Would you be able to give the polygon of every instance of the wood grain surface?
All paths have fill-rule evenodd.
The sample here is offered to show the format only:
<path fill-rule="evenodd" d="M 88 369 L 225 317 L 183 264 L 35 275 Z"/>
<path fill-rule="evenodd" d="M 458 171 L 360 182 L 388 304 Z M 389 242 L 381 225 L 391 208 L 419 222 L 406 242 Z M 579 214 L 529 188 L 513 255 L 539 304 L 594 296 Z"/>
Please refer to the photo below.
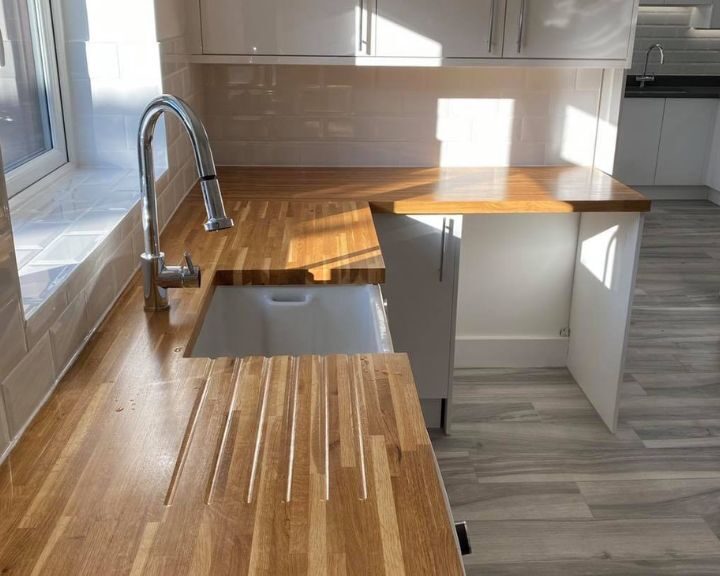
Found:
<path fill-rule="evenodd" d="M 188 248 L 206 275 L 201 289 L 170 290 L 170 311 L 150 313 L 143 311 L 142 280 L 137 274 L 0 469 L 0 573 L 16 575 L 197 574 L 308 575 L 343 574 L 409 575 L 464 573 L 435 459 L 425 426 L 406 355 L 225 359 L 186 358 L 185 348 L 210 290 L 217 263 L 236 261 L 237 231 L 208 234 L 201 230 L 203 211 L 198 196 L 189 197 L 181 206 L 161 238 L 169 261 L 177 261 Z M 315 203 L 230 202 L 228 208 L 239 224 L 256 214 L 261 223 L 248 238 L 243 262 L 259 261 L 269 238 L 299 238 L 306 232 L 310 247 L 318 227 L 303 228 L 309 219 L 327 218 L 328 229 L 355 230 L 353 223 L 369 216 L 369 210 L 352 202 L 315 208 Z M 275 279 L 273 270 L 293 270 L 315 260 L 318 254 L 290 255 L 268 248 L 267 278 Z M 340 255 L 357 239 L 330 242 L 335 236 L 319 231 L 323 256 Z M 327 280 L 339 279 L 332 263 L 316 269 L 328 271 Z"/>
<path fill-rule="evenodd" d="M 368 203 L 352 201 L 335 201 L 313 202 L 248 200 L 228 198 L 226 208 L 235 221 L 235 227 L 224 233 L 224 242 L 216 264 L 215 284 L 267 284 L 360 283 L 371 284 L 384 282 L 385 267 Z M 196 190 L 187 201 L 195 208 L 192 213 L 202 217 L 203 210 L 199 196 Z M 192 221 L 193 229 L 202 234 L 202 230 Z"/>
<path fill-rule="evenodd" d="M 352 200 L 370 202 L 373 210 L 403 214 L 441 214 L 607 212 L 644 212 L 650 209 L 651 201 L 601 171 L 588 167 L 558 166 L 549 167 L 473 168 L 304 168 L 222 167 L 219 174 L 226 197 L 241 198 L 322 200 Z"/>

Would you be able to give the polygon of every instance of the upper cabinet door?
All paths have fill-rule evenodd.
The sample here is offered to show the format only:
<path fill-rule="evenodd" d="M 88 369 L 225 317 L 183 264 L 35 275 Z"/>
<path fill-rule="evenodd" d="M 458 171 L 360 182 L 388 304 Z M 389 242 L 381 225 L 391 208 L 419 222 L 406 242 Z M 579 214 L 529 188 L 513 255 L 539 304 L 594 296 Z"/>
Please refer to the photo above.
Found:
<path fill-rule="evenodd" d="M 203 54 L 263 55 L 282 56 L 353 56 L 365 50 L 365 42 L 361 43 L 361 38 L 367 34 L 367 26 L 361 26 L 361 13 L 367 16 L 367 11 L 362 5 L 362 0 L 201 0 L 201 11 Z"/>
<path fill-rule="evenodd" d="M 378 0 L 376 19 L 376 56 L 388 57 L 478 58 L 502 57 L 502 52 L 505 9 L 505 0 Z"/>
<path fill-rule="evenodd" d="M 508 0 L 505 29 L 505 36 L 503 57 L 508 58 L 622 60 L 628 59 L 636 0 Z"/>

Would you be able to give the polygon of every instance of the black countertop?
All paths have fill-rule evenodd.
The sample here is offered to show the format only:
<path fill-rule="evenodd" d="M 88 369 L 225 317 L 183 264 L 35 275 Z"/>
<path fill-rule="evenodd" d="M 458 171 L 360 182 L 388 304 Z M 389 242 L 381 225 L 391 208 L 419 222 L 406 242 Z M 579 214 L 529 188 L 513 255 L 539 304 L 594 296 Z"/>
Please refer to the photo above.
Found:
<path fill-rule="evenodd" d="M 632 98 L 720 98 L 720 76 L 656 76 L 654 81 L 648 82 L 641 88 L 639 82 L 635 79 L 635 75 L 629 75 L 626 80 L 625 97 Z"/>

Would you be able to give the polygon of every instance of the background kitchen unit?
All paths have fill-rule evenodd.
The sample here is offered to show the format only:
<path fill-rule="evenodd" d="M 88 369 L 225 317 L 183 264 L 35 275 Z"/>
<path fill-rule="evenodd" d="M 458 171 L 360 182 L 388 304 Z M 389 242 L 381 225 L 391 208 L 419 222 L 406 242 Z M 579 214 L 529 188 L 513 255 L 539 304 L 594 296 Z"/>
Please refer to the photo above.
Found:
<path fill-rule="evenodd" d="M 658 2 L 643 0 L 639 12 L 632 68 L 628 73 L 626 90 L 622 105 L 614 176 L 655 199 L 708 199 L 717 202 L 720 179 L 717 159 L 720 154 L 720 124 L 718 120 L 718 104 L 720 96 L 720 3 L 713 0 Z M 660 43 L 664 54 L 664 63 L 660 63 L 658 49 L 651 53 L 647 69 L 650 79 L 643 84 L 635 78 L 643 72 L 647 50 Z"/>

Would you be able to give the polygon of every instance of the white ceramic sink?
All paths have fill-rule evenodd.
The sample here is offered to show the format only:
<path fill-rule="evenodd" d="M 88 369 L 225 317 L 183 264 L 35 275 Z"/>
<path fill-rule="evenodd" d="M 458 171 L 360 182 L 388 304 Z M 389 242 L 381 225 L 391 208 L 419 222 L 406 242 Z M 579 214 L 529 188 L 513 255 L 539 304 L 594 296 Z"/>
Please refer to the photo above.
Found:
<path fill-rule="evenodd" d="M 380 289 L 375 285 L 333 285 L 329 286 L 220 286 L 216 287 L 191 353 L 192 357 L 228 357 L 318 354 L 344 354 L 393 352 Z"/>

